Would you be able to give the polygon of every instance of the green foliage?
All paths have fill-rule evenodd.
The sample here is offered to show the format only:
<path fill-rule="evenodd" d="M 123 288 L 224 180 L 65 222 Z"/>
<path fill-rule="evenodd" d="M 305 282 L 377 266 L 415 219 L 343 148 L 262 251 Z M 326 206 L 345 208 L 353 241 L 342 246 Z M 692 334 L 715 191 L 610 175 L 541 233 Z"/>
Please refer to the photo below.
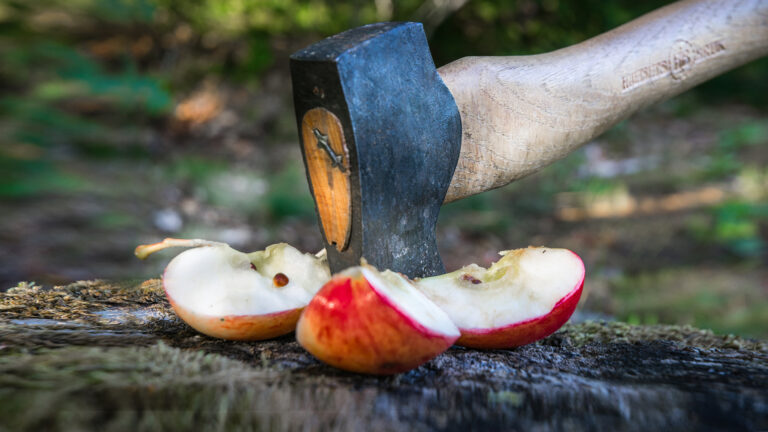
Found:
<path fill-rule="evenodd" d="M 126 47 L 122 58 L 100 59 L 87 53 L 86 46 L 103 38 L 149 36 L 157 44 L 186 28 L 191 34 L 186 38 L 195 50 L 224 51 L 226 61 L 215 61 L 218 54 L 203 62 L 203 67 L 190 78 L 213 73 L 232 79 L 257 82 L 260 76 L 277 61 L 276 41 L 285 46 L 285 40 L 312 39 L 382 19 L 404 20 L 426 18 L 429 14 L 424 2 L 413 0 L 393 2 L 391 11 L 373 1 L 289 0 L 41 0 L 33 3 L 4 1 L 0 14 L 0 79 L 11 92 L 0 100 L 3 119 L 0 123 L 6 145 L 35 145 L 44 151 L 39 159 L 53 171 L 59 168 L 51 153 L 72 152 L 88 157 L 147 157 L 147 153 L 136 145 L 115 145 L 137 134 L 134 125 L 167 115 L 175 97 L 163 82 L 173 82 L 177 90 L 185 90 L 182 83 L 167 70 L 142 67 Z M 550 50 L 581 41 L 667 3 L 661 0 L 640 3 L 624 0 L 608 3 L 592 0 L 576 3 L 557 0 L 522 1 L 481 0 L 469 2 L 437 24 L 430 42 L 438 65 L 465 55 L 525 54 Z M 704 178 L 720 178 L 737 172 L 741 166 L 732 153 L 747 144 L 765 139 L 766 125 L 748 125 L 722 138 L 722 152 L 712 156 Z M 768 65 L 758 64 L 738 73 L 741 88 L 763 84 Z M 11 183 L 31 179 L 26 173 L 17 169 L 3 178 L 2 190 L 25 189 Z M 517 204 L 537 212 L 550 208 L 538 201 L 519 200 Z M 754 91 L 729 92 L 745 101 Z M 16 160 L 5 152 L 2 156 L 7 166 Z M 99 114 L 81 111 L 86 105 Z M 114 138 L 117 129 L 121 139 Z"/>
<path fill-rule="evenodd" d="M 517 181 L 498 189 L 469 197 L 446 205 L 442 208 L 439 217 L 439 224 L 459 227 L 466 230 L 501 234 L 515 228 L 519 220 L 523 219 L 551 217 L 554 211 L 556 195 L 564 191 L 573 190 L 581 190 L 591 183 L 587 180 L 576 180 L 577 170 L 584 160 L 582 152 L 575 152 L 557 163 L 546 167 L 536 174 Z M 594 184 L 602 183 L 601 179 L 596 179 Z M 613 185 L 609 182 L 604 183 L 608 185 Z"/>
<path fill-rule="evenodd" d="M 307 220 L 314 220 L 315 214 L 313 201 L 307 186 L 303 165 L 299 161 L 290 162 L 280 169 L 267 181 L 262 173 L 243 168 L 234 168 L 224 160 L 198 157 L 182 157 L 175 160 L 167 170 L 166 183 L 181 184 L 192 188 L 195 196 L 207 204 L 254 216 L 259 220 L 279 224 L 290 217 Z"/>
<path fill-rule="evenodd" d="M 757 145 L 768 143 L 768 123 L 764 122 L 748 122 L 723 131 L 719 140 L 718 150 L 722 152 L 732 152 L 739 151 L 746 148 Z"/>
<path fill-rule="evenodd" d="M 313 220 L 315 216 L 314 203 L 308 189 L 304 169 L 302 165 L 298 163 L 292 163 L 285 166 L 280 170 L 278 174 L 270 180 L 269 190 L 265 197 L 270 218 L 275 222 L 279 222 L 287 218 L 298 218 L 308 220 Z"/>
<path fill-rule="evenodd" d="M 693 237 L 704 244 L 724 247 L 732 253 L 741 258 L 760 258 L 767 252 L 765 240 L 761 236 L 761 226 L 768 226 L 768 203 L 736 200 L 727 202 L 712 209 L 710 218 L 692 217 L 689 222 L 688 231 Z"/>
<path fill-rule="evenodd" d="M 712 153 L 706 156 L 707 161 L 699 175 L 699 180 L 719 180 L 733 176 L 745 168 L 741 155 L 756 146 L 768 143 L 768 123 L 760 121 L 761 122 L 748 122 L 726 129 L 720 134 L 717 145 Z"/>
<path fill-rule="evenodd" d="M 79 0 L 83 5 L 84 10 L 90 15 L 109 22 L 121 24 L 132 23 L 151 23 L 155 15 L 156 7 L 154 0 Z M 72 5 L 72 3 L 62 3 L 67 4 Z"/>
<path fill-rule="evenodd" d="M 274 55 L 272 52 L 269 34 L 262 32 L 254 31 L 247 34 L 248 46 L 247 54 L 244 58 L 241 65 L 235 68 L 235 78 L 245 81 L 257 77 L 270 67 L 274 62 Z"/>
<path fill-rule="evenodd" d="M 211 177 L 228 169 L 228 166 L 225 161 L 196 156 L 182 156 L 177 158 L 166 167 L 166 172 L 169 176 L 167 181 L 175 183 L 179 183 L 202 184 L 208 181 Z"/>
<path fill-rule="evenodd" d="M 667 3 L 663 0 L 640 2 L 625 0 L 607 2 L 596 0 L 588 0 L 577 2 L 557 0 L 523 1 L 511 2 L 496 0 L 481 0 L 468 3 L 436 30 L 433 39 L 433 49 L 440 64 L 468 55 L 518 55 L 539 53 L 556 49 L 579 42 L 615 27 Z"/>
<path fill-rule="evenodd" d="M 14 160 L 0 156 L 0 199 L 8 199 L 28 197 L 51 192 L 55 193 L 81 190 L 85 185 L 83 181 L 79 176 L 58 170 L 48 162 Z"/>
<path fill-rule="evenodd" d="M 371 1 L 293 0 L 204 0 L 200 1 L 182 0 L 157 0 L 156 4 L 164 10 L 177 14 L 201 32 L 214 32 L 224 35 L 240 35 L 257 30 L 273 35 L 280 35 L 308 33 L 329 35 L 340 32 L 352 27 L 390 18 L 397 20 L 408 19 L 422 2 L 415 0 L 398 1 L 394 8 L 392 17 L 383 16 L 377 10 L 375 2 Z"/>
<path fill-rule="evenodd" d="M 762 58 L 709 81 L 696 88 L 692 94 L 701 102 L 714 101 L 733 100 L 763 108 L 768 107 L 768 100 L 765 96 L 768 92 L 768 82 L 765 78 L 768 74 L 768 58 Z"/>
<path fill-rule="evenodd" d="M 156 79 L 139 73 L 130 59 L 126 58 L 122 66 L 107 68 L 63 38 L 40 32 L 24 31 L 22 25 L 40 10 L 35 8 L 25 8 L 13 3 L 13 12 L 0 28 L 0 61 L 4 66 L 0 75 L 4 85 L 14 90 L 0 97 L 0 128 L 3 132 L 0 165 L 4 168 L 0 176 L 0 196 L 19 197 L 70 190 L 78 185 L 77 179 L 62 169 L 61 162 L 66 155 L 73 154 L 83 157 L 140 157 L 145 154 L 136 144 L 120 145 L 126 138 L 136 134 L 136 128 L 125 118 L 148 119 L 164 115 L 171 106 L 171 96 Z M 112 1 L 107 4 L 96 2 L 87 5 L 109 8 L 115 15 L 104 15 L 105 19 L 119 16 L 123 19 L 142 17 L 149 19 L 149 13 L 131 14 L 117 6 L 126 2 Z M 46 2 L 49 7 L 57 6 L 57 2 Z M 140 5 L 148 6 L 147 2 L 131 2 Z M 115 139 L 116 131 L 121 137 Z"/>
<path fill-rule="evenodd" d="M 768 321 L 768 305 L 765 298 L 761 273 L 746 266 L 740 268 L 716 267 L 706 268 L 671 268 L 659 272 L 628 275 L 614 282 L 615 308 L 614 312 L 618 318 L 631 324 L 653 325 L 659 323 L 687 325 L 710 329 L 718 333 L 733 333 L 765 338 Z"/>
<path fill-rule="evenodd" d="M 727 246 L 735 253 L 743 257 L 756 257 L 762 255 L 765 251 L 765 243 L 760 235 L 759 224 L 768 222 L 768 204 L 740 202 L 731 202 L 718 207 L 715 212 L 714 240 Z"/>

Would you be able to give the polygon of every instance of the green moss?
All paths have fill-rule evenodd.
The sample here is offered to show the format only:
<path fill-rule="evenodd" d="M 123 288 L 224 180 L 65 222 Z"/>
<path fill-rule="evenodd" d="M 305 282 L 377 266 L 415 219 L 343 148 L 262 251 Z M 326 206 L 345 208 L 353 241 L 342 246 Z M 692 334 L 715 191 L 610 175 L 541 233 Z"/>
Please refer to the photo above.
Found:
<path fill-rule="evenodd" d="M 511 391 L 505 391 L 493 392 L 493 391 L 488 393 L 488 402 L 498 404 L 506 404 L 510 405 L 514 407 L 518 407 L 522 405 L 524 401 L 524 394 L 519 392 Z"/>
<path fill-rule="evenodd" d="M 768 353 L 768 342 L 743 338 L 733 335 L 719 335 L 709 330 L 700 329 L 690 326 L 662 325 L 635 325 L 619 322 L 586 322 L 573 325 L 569 324 L 565 326 L 558 332 L 557 336 L 564 338 L 576 346 L 582 346 L 592 343 L 632 343 L 661 340 L 674 342 L 679 345 L 704 349 L 726 349 L 749 350 Z"/>

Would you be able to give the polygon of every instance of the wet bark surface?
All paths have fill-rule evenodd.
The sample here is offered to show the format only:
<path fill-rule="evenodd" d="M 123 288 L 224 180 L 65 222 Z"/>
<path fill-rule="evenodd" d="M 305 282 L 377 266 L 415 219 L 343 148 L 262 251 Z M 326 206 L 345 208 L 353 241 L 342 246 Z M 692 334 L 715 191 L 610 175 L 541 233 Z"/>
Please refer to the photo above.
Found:
<path fill-rule="evenodd" d="M 389 377 L 373 377 L 342 372 L 318 362 L 295 342 L 292 335 L 265 342 L 229 342 L 199 335 L 175 317 L 164 298 L 158 280 L 135 285 L 118 285 L 97 281 L 47 289 L 22 285 L 3 294 L 0 303 L 0 430 L 158 429 L 287 430 L 757 430 L 768 428 L 768 343 L 712 333 L 689 327 L 665 326 L 632 326 L 620 323 L 589 322 L 567 326 L 545 340 L 518 349 L 481 351 L 456 347 L 411 372 Z"/>

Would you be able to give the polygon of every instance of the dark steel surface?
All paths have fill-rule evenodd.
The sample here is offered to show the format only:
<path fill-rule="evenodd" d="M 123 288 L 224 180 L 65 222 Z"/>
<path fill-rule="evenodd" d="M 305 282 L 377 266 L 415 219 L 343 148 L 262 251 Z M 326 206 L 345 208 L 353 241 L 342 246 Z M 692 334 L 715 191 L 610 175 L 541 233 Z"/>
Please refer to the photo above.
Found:
<path fill-rule="evenodd" d="M 436 71 L 421 23 L 380 23 L 357 28 L 326 39 L 291 55 L 291 70 L 298 127 L 307 110 L 323 106 L 340 119 L 349 150 L 352 223 L 349 247 L 340 253 L 324 239 L 332 272 L 336 272 L 359 263 L 361 256 L 380 269 L 391 269 L 413 277 L 429 276 L 446 272 L 436 246 L 435 228 L 437 217 L 459 156 L 461 133 L 460 115 L 452 96 Z"/>

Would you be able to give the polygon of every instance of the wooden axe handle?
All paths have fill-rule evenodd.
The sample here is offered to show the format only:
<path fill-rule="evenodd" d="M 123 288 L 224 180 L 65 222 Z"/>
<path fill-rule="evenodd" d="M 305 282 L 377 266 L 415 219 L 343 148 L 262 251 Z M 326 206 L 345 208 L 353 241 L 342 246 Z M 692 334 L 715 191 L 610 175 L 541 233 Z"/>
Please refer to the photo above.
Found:
<path fill-rule="evenodd" d="M 439 72 L 455 99 L 461 113 L 462 139 L 460 158 L 445 201 L 448 202 L 505 185 L 561 158 L 643 107 L 671 97 L 717 75 L 768 53 L 768 0 L 694 0 L 677 2 L 648 14 L 620 27 L 576 45 L 546 54 L 514 57 L 466 57 L 442 67 Z"/>

